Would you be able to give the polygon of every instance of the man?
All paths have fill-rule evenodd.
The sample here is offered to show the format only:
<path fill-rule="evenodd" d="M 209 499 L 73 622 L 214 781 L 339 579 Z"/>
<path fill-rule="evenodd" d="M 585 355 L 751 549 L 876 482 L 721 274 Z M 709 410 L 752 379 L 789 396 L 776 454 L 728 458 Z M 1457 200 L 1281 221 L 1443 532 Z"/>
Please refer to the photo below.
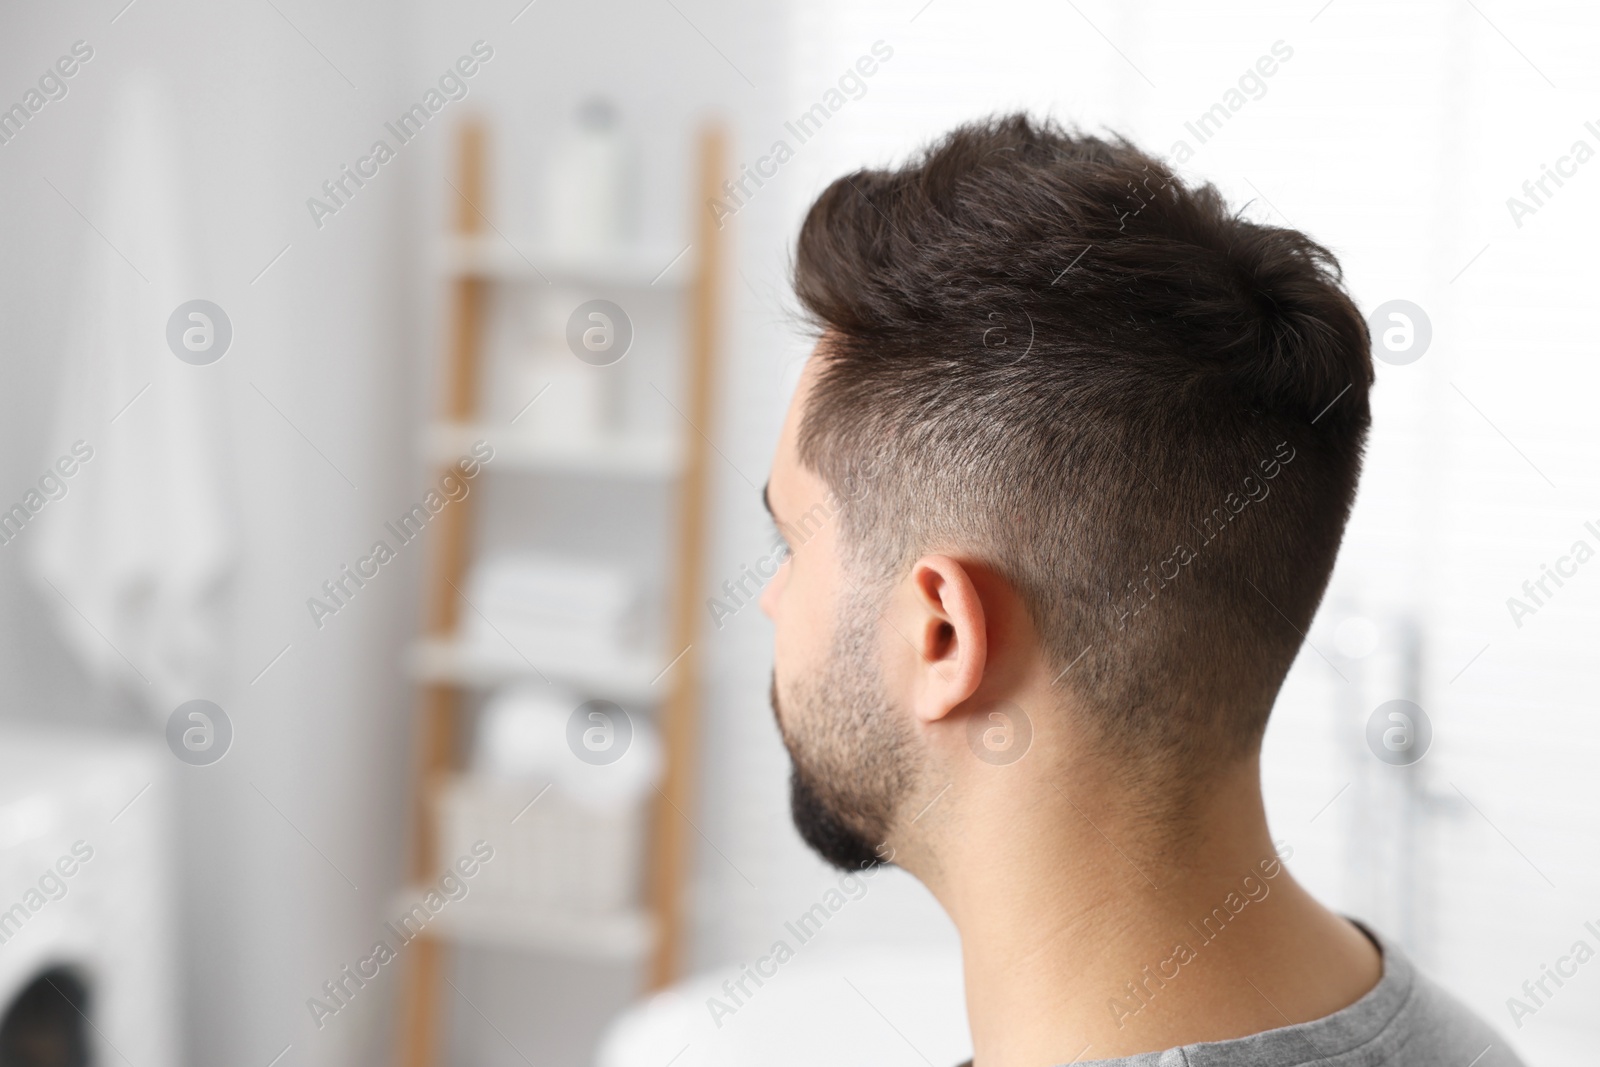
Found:
<path fill-rule="evenodd" d="M 1488 1067 L 1519 1063 L 1500 1037 L 1417 971 L 1389 941 L 1325 909 L 1293 881 L 1265 824 L 1258 755 L 1267 716 L 1325 589 L 1357 486 L 1373 379 L 1367 330 L 1328 251 L 1301 234 L 1240 219 L 1210 186 L 1191 187 L 1129 143 L 1073 135 L 1020 115 L 959 128 L 902 170 L 859 172 L 833 183 L 809 210 L 797 245 L 795 289 L 820 332 L 786 420 L 765 495 L 792 552 L 761 600 L 776 627 L 773 704 L 793 766 L 792 805 L 799 832 L 823 857 L 846 870 L 893 861 L 925 882 L 959 927 L 976 1067 L 1042 1067 L 1053 1064 L 1392 1064 Z"/>

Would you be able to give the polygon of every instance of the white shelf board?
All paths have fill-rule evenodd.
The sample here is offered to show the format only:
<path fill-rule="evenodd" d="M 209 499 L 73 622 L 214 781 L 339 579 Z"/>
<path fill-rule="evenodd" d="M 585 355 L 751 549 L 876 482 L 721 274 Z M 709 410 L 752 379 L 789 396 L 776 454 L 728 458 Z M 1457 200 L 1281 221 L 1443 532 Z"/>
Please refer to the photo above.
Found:
<path fill-rule="evenodd" d="M 518 427 L 499 427 L 478 423 L 435 423 L 426 428 L 421 448 L 427 462 L 442 465 L 451 464 L 469 452 L 473 444 L 481 440 L 493 446 L 496 454 L 485 470 L 505 468 L 650 479 L 677 478 L 683 471 L 683 448 L 681 439 L 663 436 L 625 435 L 603 436 L 590 439 L 553 440 Z"/>
<path fill-rule="evenodd" d="M 649 914 L 641 910 L 593 914 L 571 913 L 554 914 L 539 904 L 509 904 L 472 895 L 446 905 L 425 927 L 426 935 L 459 944 L 542 952 L 593 959 L 624 961 L 636 960 L 649 951 L 654 942 L 654 922 Z M 423 899 L 432 887 L 420 886 L 402 890 L 393 901 L 397 915 Z"/>
<path fill-rule="evenodd" d="M 695 252 L 682 246 L 656 245 L 629 245 L 607 252 L 585 255 L 515 243 L 493 232 L 483 235 L 450 237 L 445 240 L 441 256 L 445 274 L 460 277 L 478 277 L 504 281 L 581 285 L 597 287 L 682 289 L 693 279 Z"/>
<path fill-rule="evenodd" d="M 625 704 L 646 705 L 664 700 L 668 692 L 669 679 L 663 676 L 666 658 L 649 658 L 639 653 L 591 659 L 541 657 L 536 649 L 517 650 L 503 641 L 492 643 L 426 638 L 413 643 L 408 657 L 411 674 L 419 681 L 485 688 L 514 681 L 543 678 L 552 682 L 560 682 L 587 694 L 616 699 Z"/>

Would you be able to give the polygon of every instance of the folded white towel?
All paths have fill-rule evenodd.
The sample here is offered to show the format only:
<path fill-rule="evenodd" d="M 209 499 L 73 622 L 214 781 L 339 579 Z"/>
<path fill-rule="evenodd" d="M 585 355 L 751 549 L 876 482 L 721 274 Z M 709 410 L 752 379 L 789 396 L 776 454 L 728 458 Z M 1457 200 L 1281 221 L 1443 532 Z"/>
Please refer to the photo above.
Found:
<path fill-rule="evenodd" d="M 526 552 L 488 557 L 475 567 L 469 580 L 469 594 L 475 606 L 497 627 L 560 628 L 584 628 L 613 635 L 635 624 L 642 594 L 637 581 L 619 567 L 573 558 Z"/>

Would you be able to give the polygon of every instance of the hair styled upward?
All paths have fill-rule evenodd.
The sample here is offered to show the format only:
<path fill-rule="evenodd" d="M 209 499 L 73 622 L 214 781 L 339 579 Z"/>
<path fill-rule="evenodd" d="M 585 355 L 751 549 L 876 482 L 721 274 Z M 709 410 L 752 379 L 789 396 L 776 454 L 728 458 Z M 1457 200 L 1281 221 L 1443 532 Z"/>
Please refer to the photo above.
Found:
<path fill-rule="evenodd" d="M 863 170 L 833 182 L 810 209 L 799 235 L 793 279 L 800 302 L 822 334 L 819 372 L 799 429 L 799 459 L 838 491 L 854 487 L 840 524 L 850 566 L 869 584 L 894 580 L 924 551 L 951 551 L 993 565 L 1022 595 L 1054 666 L 1108 746 L 1153 757 L 1237 755 L 1254 745 L 1326 587 L 1355 492 L 1367 428 L 1372 367 L 1366 323 L 1343 289 L 1335 257 L 1301 232 L 1242 220 L 1210 185 L 1186 186 L 1162 163 L 1123 140 L 1078 135 L 1019 114 L 959 127 L 899 170 Z"/>

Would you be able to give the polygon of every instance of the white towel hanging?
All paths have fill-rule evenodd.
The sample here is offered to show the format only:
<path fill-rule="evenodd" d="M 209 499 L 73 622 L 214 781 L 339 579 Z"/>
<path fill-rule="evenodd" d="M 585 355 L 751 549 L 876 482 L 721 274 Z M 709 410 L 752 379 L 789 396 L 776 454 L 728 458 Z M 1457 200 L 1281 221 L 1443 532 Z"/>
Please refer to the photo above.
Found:
<path fill-rule="evenodd" d="M 69 645 L 97 676 L 124 684 L 145 699 L 159 721 L 184 700 L 216 694 L 224 648 L 225 593 L 234 558 L 231 513 L 226 496 L 225 385 L 218 365 L 197 366 L 178 360 L 166 343 L 167 321 L 179 303 L 218 296 L 196 264 L 190 240 L 194 207 L 171 100 L 151 72 L 131 76 L 112 110 L 98 190 L 86 206 L 85 253 L 66 342 L 56 428 L 48 463 L 80 438 L 94 453 L 70 481 L 68 494 L 44 508 L 25 535 L 35 575 Z"/>

